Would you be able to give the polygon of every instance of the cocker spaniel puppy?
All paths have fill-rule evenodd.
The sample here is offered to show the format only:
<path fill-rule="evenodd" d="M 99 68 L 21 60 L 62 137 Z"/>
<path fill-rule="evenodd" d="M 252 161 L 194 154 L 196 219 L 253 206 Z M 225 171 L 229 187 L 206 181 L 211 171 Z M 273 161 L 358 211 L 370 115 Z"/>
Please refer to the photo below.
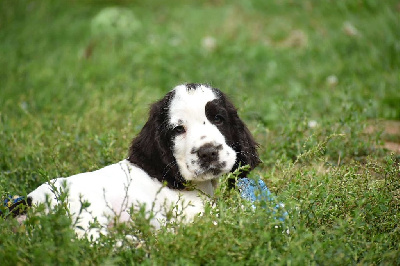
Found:
<path fill-rule="evenodd" d="M 212 196 L 218 179 L 223 174 L 234 171 L 240 166 L 249 165 L 249 172 L 260 162 L 256 149 L 257 145 L 248 129 L 239 117 L 234 106 L 220 90 L 201 84 L 187 84 L 176 87 L 163 98 L 152 105 L 148 120 L 137 137 L 133 139 L 127 159 L 93 172 L 82 173 L 65 178 L 58 178 L 42 185 L 27 195 L 27 201 L 31 206 L 46 202 L 46 196 L 50 199 L 53 205 L 57 203 L 55 191 L 66 185 L 68 189 L 68 207 L 73 219 L 80 218 L 74 230 L 81 238 L 85 233 L 96 238 L 102 233 L 106 233 L 105 229 L 88 229 L 94 218 L 106 229 L 111 218 L 123 222 L 131 220 L 131 207 L 138 208 L 143 205 L 148 212 L 153 212 L 154 217 L 151 221 L 152 225 L 157 228 L 166 221 L 166 210 L 175 205 L 182 221 L 191 221 L 195 216 L 203 211 L 204 201 L 208 196 Z M 80 213 L 81 201 L 87 201 L 91 204 L 86 211 Z M 247 172 L 241 172 L 241 177 L 245 176 Z"/>

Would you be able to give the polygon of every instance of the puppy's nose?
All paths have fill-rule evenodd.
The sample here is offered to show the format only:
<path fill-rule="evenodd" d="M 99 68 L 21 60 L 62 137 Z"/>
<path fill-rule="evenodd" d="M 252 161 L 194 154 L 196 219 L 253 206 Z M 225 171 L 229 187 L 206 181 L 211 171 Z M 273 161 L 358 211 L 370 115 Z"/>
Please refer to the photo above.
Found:
<path fill-rule="evenodd" d="M 197 154 L 201 162 L 202 161 L 204 163 L 210 163 L 218 160 L 218 152 L 222 147 L 222 145 L 215 146 L 215 145 L 209 143 L 202 146 L 198 149 Z"/>

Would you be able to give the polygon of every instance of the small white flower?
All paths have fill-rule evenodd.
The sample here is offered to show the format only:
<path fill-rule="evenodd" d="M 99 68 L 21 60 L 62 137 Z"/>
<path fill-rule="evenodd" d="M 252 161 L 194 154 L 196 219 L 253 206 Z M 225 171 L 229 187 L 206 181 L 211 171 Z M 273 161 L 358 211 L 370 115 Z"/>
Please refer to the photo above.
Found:
<path fill-rule="evenodd" d="M 318 125 L 317 121 L 313 120 L 310 120 L 308 123 L 308 127 L 310 128 L 314 128 Z"/>
<path fill-rule="evenodd" d="M 216 39 L 214 37 L 208 36 L 204 38 L 203 37 L 202 43 L 202 47 L 207 50 L 210 51 L 216 50 L 215 49 L 217 44 L 216 43 Z"/>
<path fill-rule="evenodd" d="M 331 75 L 327 77 L 326 82 L 329 86 L 333 86 L 332 87 L 337 85 L 338 83 L 338 79 L 336 75 Z"/>

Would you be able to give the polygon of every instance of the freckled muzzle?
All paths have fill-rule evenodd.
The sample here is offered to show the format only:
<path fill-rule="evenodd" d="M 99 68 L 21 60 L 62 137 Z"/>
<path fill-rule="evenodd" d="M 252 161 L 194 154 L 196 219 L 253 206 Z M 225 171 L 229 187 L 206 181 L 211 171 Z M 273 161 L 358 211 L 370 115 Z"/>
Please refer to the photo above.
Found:
<path fill-rule="evenodd" d="M 224 167 L 226 166 L 226 162 L 220 162 L 220 158 L 219 154 L 223 147 L 221 144 L 206 143 L 197 149 L 193 149 L 191 152 L 192 154 L 196 154 L 198 158 L 198 164 L 201 168 L 201 172 L 210 172 L 215 175 L 219 174 Z"/>

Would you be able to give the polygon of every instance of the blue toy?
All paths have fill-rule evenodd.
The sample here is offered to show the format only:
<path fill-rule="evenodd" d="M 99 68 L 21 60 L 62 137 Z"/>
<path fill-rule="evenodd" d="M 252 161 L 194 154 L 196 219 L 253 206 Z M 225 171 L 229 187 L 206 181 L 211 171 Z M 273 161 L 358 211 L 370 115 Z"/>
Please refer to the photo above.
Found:
<path fill-rule="evenodd" d="M 277 211 L 284 208 L 284 203 L 277 203 L 275 198 L 265 184 L 261 179 L 255 180 L 247 178 L 242 178 L 237 181 L 237 186 L 239 190 L 242 197 L 247 200 L 253 203 L 257 201 L 262 201 L 269 202 L 276 205 L 274 207 Z M 283 222 L 288 214 L 284 211 L 282 216 L 276 218 Z M 253 204 L 253 209 L 256 206 Z"/>

